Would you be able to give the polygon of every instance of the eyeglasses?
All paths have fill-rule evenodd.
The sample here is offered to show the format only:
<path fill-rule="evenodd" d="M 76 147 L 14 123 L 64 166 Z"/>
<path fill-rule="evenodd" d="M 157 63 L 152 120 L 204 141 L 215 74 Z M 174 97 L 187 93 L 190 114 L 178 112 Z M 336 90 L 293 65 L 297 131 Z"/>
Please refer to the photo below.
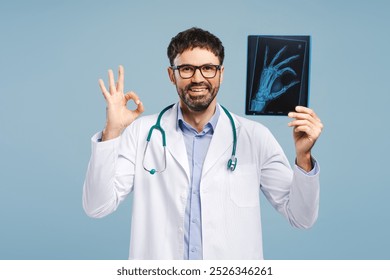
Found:
<path fill-rule="evenodd" d="M 186 64 L 185 65 L 173 66 L 170 67 L 174 70 L 178 70 L 181 78 L 186 79 L 193 77 L 197 69 L 199 69 L 203 77 L 208 79 L 216 77 L 217 71 L 221 69 L 221 65 L 205 64 L 206 65 L 197 66 Z"/>

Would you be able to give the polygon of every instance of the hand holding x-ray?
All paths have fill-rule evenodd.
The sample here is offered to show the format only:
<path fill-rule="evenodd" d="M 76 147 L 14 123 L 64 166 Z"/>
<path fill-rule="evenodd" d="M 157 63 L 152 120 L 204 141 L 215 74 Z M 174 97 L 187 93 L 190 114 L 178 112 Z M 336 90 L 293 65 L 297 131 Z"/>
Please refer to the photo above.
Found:
<path fill-rule="evenodd" d="M 311 164 L 311 151 L 314 145 L 318 139 L 322 131 L 324 126 L 320 119 L 317 115 L 312 109 L 302 106 L 298 106 L 295 108 L 296 112 L 289 112 L 288 117 L 295 119 L 288 123 L 288 126 L 293 127 L 293 133 L 295 145 L 297 165 L 306 170 L 306 171 L 310 171 L 312 167 Z"/>
<path fill-rule="evenodd" d="M 119 66 L 118 79 L 115 84 L 114 75 L 112 69 L 108 70 L 109 86 L 109 90 L 107 90 L 102 79 L 99 79 L 99 85 L 103 94 L 107 104 L 106 111 L 106 125 L 103 134 L 102 141 L 112 139 L 118 137 L 126 127 L 132 123 L 144 110 L 143 104 L 135 93 L 131 91 L 124 94 L 124 70 L 123 66 Z M 127 102 L 132 99 L 137 106 L 136 110 L 129 110 L 127 107 Z"/>

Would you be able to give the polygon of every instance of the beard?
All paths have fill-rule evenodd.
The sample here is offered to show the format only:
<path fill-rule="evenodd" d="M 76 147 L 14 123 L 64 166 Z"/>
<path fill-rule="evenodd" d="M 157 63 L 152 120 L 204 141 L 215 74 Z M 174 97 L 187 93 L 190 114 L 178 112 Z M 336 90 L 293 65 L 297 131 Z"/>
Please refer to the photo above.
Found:
<path fill-rule="evenodd" d="M 219 87 L 212 87 L 211 83 L 204 82 L 199 83 L 192 83 L 188 85 L 183 89 L 176 88 L 180 98 L 189 109 L 193 111 L 201 112 L 206 110 L 215 98 L 218 92 Z M 202 90 L 198 92 L 196 89 L 198 89 L 201 88 Z"/>

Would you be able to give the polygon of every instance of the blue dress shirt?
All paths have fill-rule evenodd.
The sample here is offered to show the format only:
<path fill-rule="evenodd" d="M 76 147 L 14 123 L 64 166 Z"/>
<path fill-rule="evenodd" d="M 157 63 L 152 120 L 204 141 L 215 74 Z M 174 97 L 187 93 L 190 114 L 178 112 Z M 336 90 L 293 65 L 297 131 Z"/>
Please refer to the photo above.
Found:
<path fill-rule="evenodd" d="M 202 234 L 201 211 L 201 203 L 199 194 L 202 171 L 203 164 L 220 114 L 219 106 L 217 106 L 215 113 L 208 123 L 204 127 L 200 133 L 190 125 L 185 122 L 180 107 L 178 113 L 178 125 L 183 133 L 191 175 L 191 179 L 189 189 L 186 207 L 185 216 L 184 255 L 184 259 L 196 260 L 203 259 L 202 248 Z"/>

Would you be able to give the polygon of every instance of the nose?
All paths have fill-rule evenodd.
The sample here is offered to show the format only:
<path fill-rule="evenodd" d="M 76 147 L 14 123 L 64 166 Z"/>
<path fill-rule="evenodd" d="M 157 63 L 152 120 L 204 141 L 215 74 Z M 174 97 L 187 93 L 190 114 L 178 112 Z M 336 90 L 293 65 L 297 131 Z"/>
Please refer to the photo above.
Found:
<path fill-rule="evenodd" d="M 194 82 L 203 81 L 204 79 L 204 78 L 201 72 L 200 68 L 196 68 L 193 76 L 192 79 Z"/>

